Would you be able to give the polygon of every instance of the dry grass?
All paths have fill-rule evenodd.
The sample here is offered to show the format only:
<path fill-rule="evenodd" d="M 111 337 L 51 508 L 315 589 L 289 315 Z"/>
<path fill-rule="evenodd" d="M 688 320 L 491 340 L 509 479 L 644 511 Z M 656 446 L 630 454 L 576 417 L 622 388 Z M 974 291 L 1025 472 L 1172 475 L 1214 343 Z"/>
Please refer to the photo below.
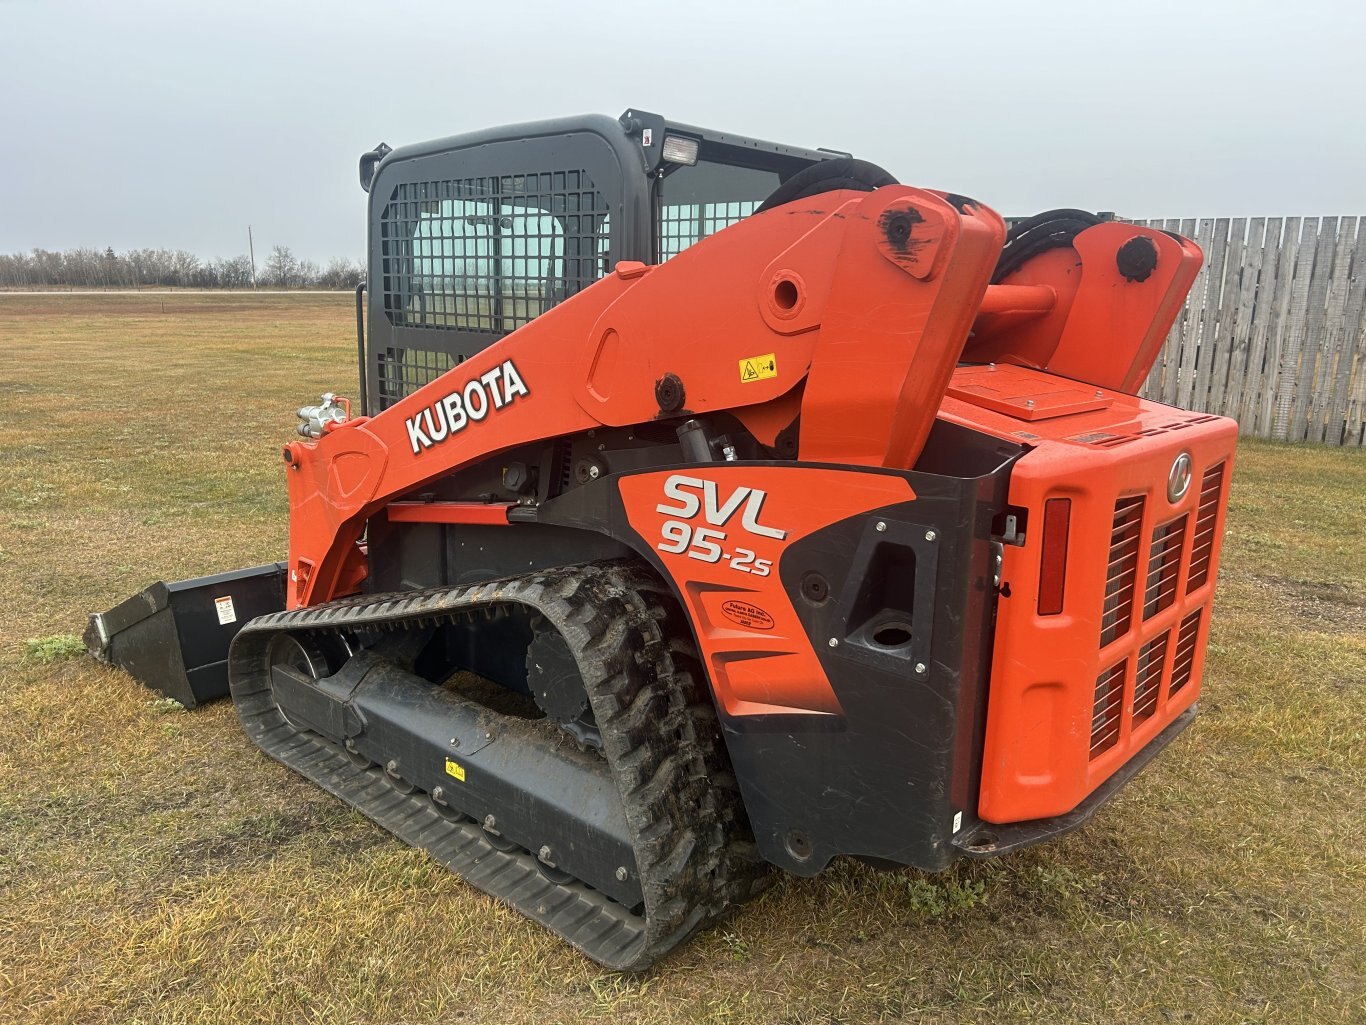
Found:
<path fill-rule="evenodd" d="M 84 616 L 151 582 L 276 559 L 287 529 L 277 447 L 292 431 L 294 406 L 354 380 L 348 297 L 0 296 L 0 626 L 0 1020 L 22 1022 L 702 1022 L 1027 1021 L 1360 1022 L 1366 1014 L 1366 878 L 1363 789 L 1366 653 L 1366 454 L 1248 444 L 1241 453 L 1202 718 L 1088 828 L 1050 846 L 934 878 L 841 864 L 817 880 L 791 880 L 643 978 L 612 977 L 250 748 L 224 704 L 186 714 L 84 657 L 63 657 L 60 636 L 81 630 Z M 25 641 L 56 639 L 33 658 Z"/>

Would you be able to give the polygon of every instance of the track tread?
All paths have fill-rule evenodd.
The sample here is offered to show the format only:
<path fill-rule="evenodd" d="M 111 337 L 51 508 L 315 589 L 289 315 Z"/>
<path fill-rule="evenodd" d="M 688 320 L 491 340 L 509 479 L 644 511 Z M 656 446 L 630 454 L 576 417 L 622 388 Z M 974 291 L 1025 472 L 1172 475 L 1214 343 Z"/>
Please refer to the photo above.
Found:
<path fill-rule="evenodd" d="M 643 971 L 732 906 L 761 893 L 769 869 L 759 860 L 709 700 L 698 682 L 704 679 L 686 618 L 667 589 L 642 562 L 613 559 L 469 586 L 347 598 L 319 607 L 275 613 L 252 621 L 238 634 L 229 657 L 232 695 L 247 736 L 266 752 L 354 806 L 410 844 L 421 847 L 469 881 L 551 929 L 609 969 Z M 555 883 L 539 872 L 531 853 L 493 848 L 477 822 L 442 814 L 423 791 L 404 794 L 389 784 L 379 766 L 359 767 L 340 746 L 316 734 L 298 734 L 283 720 L 270 695 L 267 659 L 271 638 L 284 631 L 333 632 L 360 629 L 402 629 L 496 610 L 511 603 L 531 608 L 558 629 L 575 653 L 632 834 L 645 914 L 620 905 L 580 882 Z"/>

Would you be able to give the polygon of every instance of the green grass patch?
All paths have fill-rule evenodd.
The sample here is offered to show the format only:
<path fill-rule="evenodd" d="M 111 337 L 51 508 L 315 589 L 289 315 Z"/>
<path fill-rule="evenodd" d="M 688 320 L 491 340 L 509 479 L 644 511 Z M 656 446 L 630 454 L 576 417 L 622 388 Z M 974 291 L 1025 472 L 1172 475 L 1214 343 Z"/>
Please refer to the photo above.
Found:
<path fill-rule="evenodd" d="M 73 634 L 61 634 L 39 638 L 31 638 L 25 641 L 25 658 L 30 662 L 49 663 L 83 654 L 85 650 L 84 644 L 79 637 Z"/>
<path fill-rule="evenodd" d="M 1200 717 L 1174 744 L 1085 827 L 1053 843 L 934 876 L 840 861 L 816 879 L 783 878 L 769 894 L 637 979 L 611 975 L 253 749 L 225 702 L 184 713 L 94 659 L 72 658 L 87 612 L 105 609 L 151 583 L 276 560 L 286 550 L 287 510 L 278 446 L 293 437 L 294 408 L 355 382 L 352 300 L 345 296 L 0 296 L 0 692 L 0 1022 L 85 1023 L 685 1023 L 806 1025 L 875 1022 L 1358 1023 L 1366 1019 L 1366 686 L 1366 452 L 1252 443 L 1240 446 Z M 54 642 L 34 658 L 25 639 Z"/>

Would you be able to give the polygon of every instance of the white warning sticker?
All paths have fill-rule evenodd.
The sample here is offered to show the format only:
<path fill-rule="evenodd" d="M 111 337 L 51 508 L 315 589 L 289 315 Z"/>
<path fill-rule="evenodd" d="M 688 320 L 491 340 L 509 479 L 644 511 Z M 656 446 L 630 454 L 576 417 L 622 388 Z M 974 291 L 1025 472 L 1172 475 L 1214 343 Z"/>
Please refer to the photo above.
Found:
<path fill-rule="evenodd" d="M 224 625 L 235 623 L 237 619 L 232 597 L 230 596 L 224 596 L 214 600 L 219 624 Z"/>
<path fill-rule="evenodd" d="M 955 813 L 953 820 L 952 829 L 953 834 L 957 834 L 962 828 L 963 813 L 960 811 Z"/>

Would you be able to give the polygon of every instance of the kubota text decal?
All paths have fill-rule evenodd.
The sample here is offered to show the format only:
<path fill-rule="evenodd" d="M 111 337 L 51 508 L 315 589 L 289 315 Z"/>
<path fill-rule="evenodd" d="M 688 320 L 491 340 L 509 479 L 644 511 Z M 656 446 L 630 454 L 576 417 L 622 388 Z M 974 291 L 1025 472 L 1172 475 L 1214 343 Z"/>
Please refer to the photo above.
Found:
<path fill-rule="evenodd" d="M 492 411 L 500 410 L 520 396 L 527 396 L 529 392 L 513 361 L 507 360 L 449 393 L 406 421 L 406 428 L 414 455 L 461 431 L 470 424 L 482 421 Z"/>

